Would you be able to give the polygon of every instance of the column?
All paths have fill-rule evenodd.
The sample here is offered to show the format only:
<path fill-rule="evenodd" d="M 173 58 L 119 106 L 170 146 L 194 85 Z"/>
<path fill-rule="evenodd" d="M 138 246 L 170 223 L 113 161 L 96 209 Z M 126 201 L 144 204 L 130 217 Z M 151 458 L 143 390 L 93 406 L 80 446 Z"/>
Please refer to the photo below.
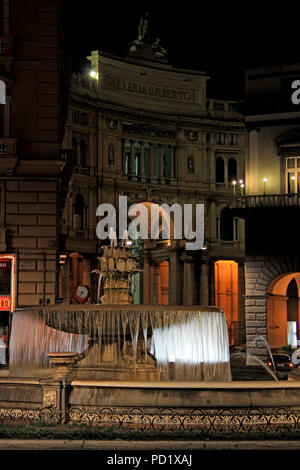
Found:
<path fill-rule="evenodd" d="M 183 294 L 184 298 L 183 300 L 183 304 L 188 306 L 193 305 L 192 287 L 192 274 L 191 270 L 192 266 L 190 261 L 186 260 L 184 262 L 184 287 Z"/>
<path fill-rule="evenodd" d="M 209 289 L 208 274 L 209 274 L 207 261 L 203 260 L 201 264 L 200 271 L 200 304 L 203 306 L 208 306 L 209 304 Z"/>
<path fill-rule="evenodd" d="M 142 302 L 146 305 L 150 304 L 150 272 L 149 259 L 148 257 L 144 257 L 144 263 L 143 282 L 143 294 L 144 302 Z"/>
<path fill-rule="evenodd" d="M 131 173 L 133 180 L 135 176 L 135 152 L 134 141 L 131 141 L 131 154 L 130 171 L 130 175 Z"/>
<path fill-rule="evenodd" d="M 183 293 L 182 284 L 183 280 L 182 265 L 178 258 L 178 253 L 175 251 L 170 254 L 169 261 L 169 305 L 183 305 Z"/>
<path fill-rule="evenodd" d="M 160 145 L 160 180 L 163 180 L 164 178 L 164 168 L 163 151 L 163 147 L 164 146 Z"/>
<path fill-rule="evenodd" d="M 150 146 L 150 179 L 152 180 L 154 177 L 154 165 L 153 158 L 154 160 L 153 151 L 153 144 L 149 144 Z"/>
<path fill-rule="evenodd" d="M 63 276 L 62 283 L 62 295 L 65 304 L 70 304 L 70 258 L 67 258 L 67 260 L 64 266 Z"/>
<path fill-rule="evenodd" d="M 207 305 L 215 305 L 215 265 L 214 261 L 210 261 L 208 266 L 209 272 L 209 304 Z"/>
<path fill-rule="evenodd" d="M 174 147 L 172 146 L 170 146 L 170 179 L 171 181 L 174 180 Z"/>
<path fill-rule="evenodd" d="M 6 99 L 6 104 L 4 107 L 4 136 L 5 138 L 9 138 L 10 136 L 10 118 L 11 100 L 11 96 L 7 96 Z"/>
<path fill-rule="evenodd" d="M 225 187 L 230 187 L 230 185 L 232 182 L 233 181 L 228 181 L 228 162 L 227 158 L 224 158 L 224 175 Z"/>
<path fill-rule="evenodd" d="M 155 264 L 154 267 L 154 279 L 153 296 L 153 305 L 157 305 L 158 303 L 158 272 L 159 268 L 158 264 Z"/>
<path fill-rule="evenodd" d="M 213 202 L 210 202 L 209 211 L 209 222 L 210 226 L 209 228 L 210 238 L 213 243 L 216 239 L 216 205 L 215 201 L 211 201 Z"/>
<path fill-rule="evenodd" d="M 207 176 L 202 178 L 204 182 L 209 181 L 209 187 L 213 189 L 215 189 L 216 185 L 215 181 L 216 179 L 216 168 L 214 151 L 212 149 L 209 153 L 209 162 L 206 162 L 207 157 L 203 159 L 203 167 L 204 165 L 203 171 L 203 175 Z M 207 174 L 208 172 L 209 170 L 209 174 Z"/>
<path fill-rule="evenodd" d="M 238 339 L 240 343 L 244 343 L 246 341 L 245 326 L 245 285 L 244 266 L 244 262 L 239 262 L 238 265 L 238 322 L 239 326 L 238 335 Z"/>
<path fill-rule="evenodd" d="M 145 171 L 145 166 L 144 149 L 144 143 L 141 144 L 140 162 L 140 175 L 138 175 L 142 178 L 142 182 L 145 182 L 145 177 L 144 179 Z"/>

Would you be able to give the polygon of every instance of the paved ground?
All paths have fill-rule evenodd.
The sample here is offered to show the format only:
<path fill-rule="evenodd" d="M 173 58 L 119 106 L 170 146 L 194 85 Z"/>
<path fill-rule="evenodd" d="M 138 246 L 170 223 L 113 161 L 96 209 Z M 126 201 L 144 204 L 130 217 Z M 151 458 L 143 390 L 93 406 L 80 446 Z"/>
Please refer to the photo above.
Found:
<path fill-rule="evenodd" d="M 132 441 L 114 440 L 112 441 L 76 440 L 12 440 L 0 439 L 0 450 L 41 450 L 45 451 L 54 450 L 62 450 L 71 451 L 76 450 L 85 451 L 107 451 L 116 452 L 125 450 L 135 452 L 144 450 L 147 451 L 155 451 L 159 450 L 172 452 L 177 451 L 182 451 L 187 452 L 197 450 L 206 451 L 220 450 L 241 451 L 260 450 L 264 451 L 273 450 L 300 451 L 300 441 L 205 441 Z"/>

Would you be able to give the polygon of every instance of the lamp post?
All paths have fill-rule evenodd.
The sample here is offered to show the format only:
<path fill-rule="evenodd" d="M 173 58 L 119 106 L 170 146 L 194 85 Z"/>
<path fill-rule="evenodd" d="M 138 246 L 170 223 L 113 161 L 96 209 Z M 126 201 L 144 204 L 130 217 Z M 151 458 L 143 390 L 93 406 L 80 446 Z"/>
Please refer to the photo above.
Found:
<path fill-rule="evenodd" d="M 296 192 L 295 183 L 296 176 L 295 178 L 294 174 L 291 178 L 293 182 L 292 187 L 292 193 Z"/>
<path fill-rule="evenodd" d="M 263 191 L 265 195 L 266 184 L 267 180 L 267 178 L 264 178 L 263 181 Z"/>
<path fill-rule="evenodd" d="M 237 181 L 235 180 L 232 182 L 234 191 L 234 196 L 236 193 L 236 187 Z"/>
<path fill-rule="evenodd" d="M 241 191 L 242 197 L 244 194 L 244 189 L 245 185 L 243 182 L 241 185 Z"/>

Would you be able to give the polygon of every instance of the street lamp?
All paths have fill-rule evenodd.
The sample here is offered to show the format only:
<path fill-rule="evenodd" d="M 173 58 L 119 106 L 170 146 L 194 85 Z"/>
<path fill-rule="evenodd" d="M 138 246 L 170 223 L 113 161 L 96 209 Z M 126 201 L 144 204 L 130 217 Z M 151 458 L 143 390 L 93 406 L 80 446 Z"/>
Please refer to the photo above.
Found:
<path fill-rule="evenodd" d="M 265 193 L 266 186 L 267 178 L 264 178 L 263 181 L 263 185 L 264 195 Z"/>
<path fill-rule="evenodd" d="M 236 187 L 237 181 L 235 180 L 232 182 L 234 190 L 234 196 L 236 193 Z"/>

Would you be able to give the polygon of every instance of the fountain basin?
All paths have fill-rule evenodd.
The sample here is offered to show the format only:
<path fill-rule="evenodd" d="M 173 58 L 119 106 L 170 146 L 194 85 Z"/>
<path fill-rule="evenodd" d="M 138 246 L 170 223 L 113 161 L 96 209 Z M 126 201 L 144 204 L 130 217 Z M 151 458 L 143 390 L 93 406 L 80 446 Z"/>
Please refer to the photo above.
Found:
<path fill-rule="evenodd" d="M 77 352 L 86 358 L 76 365 L 76 377 L 80 378 L 80 369 L 92 372 L 84 378 L 92 378 L 94 373 L 102 371 L 101 379 L 109 378 L 122 379 L 127 375 L 127 380 L 140 379 L 159 380 L 171 378 L 173 380 L 215 380 L 222 381 L 231 380 L 229 346 L 226 320 L 224 312 L 216 307 L 186 306 L 96 305 L 62 305 L 58 306 L 17 310 L 13 315 L 10 349 L 10 366 L 20 368 L 20 365 L 37 366 L 46 365 L 45 357 L 50 353 Z M 93 344 L 93 348 L 87 348 L 88 340 Z M 135 374 L 138 369 L 147 373 Z M 84 352 L 88 351 L 88 358 Z M 77 340 L 78 346 L 74 346 Z"/>

